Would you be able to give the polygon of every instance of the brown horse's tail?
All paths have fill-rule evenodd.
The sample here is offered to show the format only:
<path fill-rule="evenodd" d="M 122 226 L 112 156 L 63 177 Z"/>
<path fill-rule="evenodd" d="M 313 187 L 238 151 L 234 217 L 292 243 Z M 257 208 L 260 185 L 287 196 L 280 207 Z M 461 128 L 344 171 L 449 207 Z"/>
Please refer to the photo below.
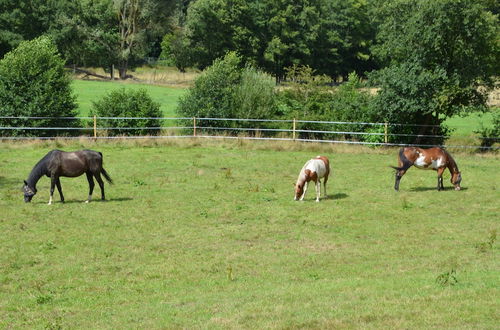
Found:
<path fill-rule="evenodd" d="M 109 175 L 104 168 L 103 166 L 102 168 L 102 162 L 103 156 L 101 152 L 97 152 L 100 154 L 101 158 L 101 171 L 100 171 L 108 182 L 111 184 L 113 184 L 113 180 L 112 179 Z"/>
<path fill-rule="evenodd" d="M 404 151 L 405 148 L 404 147 L 400 149 L 399 154 L 399 158 L 403 165 L 404 166 L 399 167 L 391 166 L 390 167 L 398 171 L 404 170 L 405 171 L 413 165 L 413 162 L 412 162 L 405 156 Z"/>

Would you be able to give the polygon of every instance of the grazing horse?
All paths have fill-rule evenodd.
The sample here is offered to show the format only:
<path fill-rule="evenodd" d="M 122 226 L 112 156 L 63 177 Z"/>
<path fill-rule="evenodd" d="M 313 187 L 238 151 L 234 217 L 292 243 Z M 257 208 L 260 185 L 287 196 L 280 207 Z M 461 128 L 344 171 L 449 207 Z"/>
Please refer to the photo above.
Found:
<path fill-rule="evenodd" d="M 50 198 L 48 204 L 52 204 L 54 188 L 56 185 L 61 198 L 61 202 L 65 202 L 61 187 L 60 177 L 78 177 L 85 173 L 89 184 L 89 195 L 86 203 L 91 202 L 93 190 L 95 185 L 93 179 L 95 177 L 100 187 L 102 200 L 105 200 L 104 185 L 101 175 L 102 174 L 109 183 L 113 183 L 111 178 L 102 166 L 103 159 L 102 153 L 90 150 L 84 150 L 72 152 L 66 152 L 58 150 L 52 150 L 37 163 L 32 170 L 27 180 L 24 181 L 23 189 L 25 202 L 30 202 L 33 197 L 37 192 L 36 185 L 40 178 L 44 175 L 51 178 Z"/>
<path fill-rule="evenodd" d="M 390 166 L 396 170 L 396 173 L 394 189 L 398 191 L 401 178 L 412 165 L 413 165 L 421 169 L 431 169 L 437 171 L 438 178 L 437 191 L 444 190 L 442 174 L 447 167 L 451 174 L 451 182 L 457 191 L 461 189 L 460 184 L 462 179 L 461 174 L 455 161 L 447 151 L 439 147 L 436 147 L 425 149 L 414 147 L 404 147 L 399 150 L 398 167 Z"/>
<path fill-rule="evenodd" d="M 324 178 L 323 184 L 324 186 L 324 197 L 327 197 L 326 185 L 330 171 L 329 161 L 327 157 L 323 156 L 317 156 L 317 157 L 306 162 L 299 174 L 297 181 L 295 185 L 295 195 L 294 200 L 303 200 L 307 190 L 308 185 L 311 180 L 315 182 L 316 196 L 316 202 L 319 202 L 321 186 L 320 178 Z"/>

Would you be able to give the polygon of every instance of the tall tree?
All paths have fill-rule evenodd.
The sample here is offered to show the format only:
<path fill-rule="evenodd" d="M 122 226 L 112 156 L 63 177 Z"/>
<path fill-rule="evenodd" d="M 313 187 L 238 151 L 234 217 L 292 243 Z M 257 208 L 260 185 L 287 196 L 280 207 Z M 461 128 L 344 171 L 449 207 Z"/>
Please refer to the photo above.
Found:
<path fill-rule="evenodd" d="M 383 6 L 384 15 L 378 36 L 378 45 L 374 48 L 374 52 L 386 67 L 374 75 L 381 88 L 377 100 L 377 105 L 388 121 L 424 125 L 412 131 L 418 135 L 427 134 L 440 134 L 444 132 L 441 125 L 445 118 L 456 114 L 477 110 L 485 105 L 487 92 L 493 85 L 493 77 L 499 73 L 500 57 L 498 38 L 498 19 L 473 0 L 399 0 Z M 418 136 L 407 141 L 422 142 Z M 442 142 L 438 139 L 426 142 Z"/>

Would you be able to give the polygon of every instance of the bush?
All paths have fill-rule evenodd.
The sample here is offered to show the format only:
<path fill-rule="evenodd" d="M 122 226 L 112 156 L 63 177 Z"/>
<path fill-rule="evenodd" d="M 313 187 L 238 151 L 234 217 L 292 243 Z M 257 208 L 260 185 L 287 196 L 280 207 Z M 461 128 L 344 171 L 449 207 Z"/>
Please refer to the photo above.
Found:
<path fill-rule="evenodd" d="M 500 143 L 500 111 L 493 112 L 493 125 L 490 127 L 485 127 L 482 123 L 480 129 L 474 132 L 480 135 L 481 145 L 481 151 L 487 151 L 489 147 L 492 147 L 496 143 Z"/>
<path fill-rule="evenodd" d="M 372 111 L 371 104 L 372 97 L 368 93 L 361 90 L 362 85 L 359 77 L 355 74 L 350 74 L 347 82 L 335 89 L 330 88 L 330 80 L 323 76 L 316 76 L 310 67 L 295 67 L 287 68 L 287 76 L 291 81 L 288 87 L 283 89 L 279 95 L 279 102 L 284 119 L 293 119 L 313 121 L 360 122 L 372 122 L 378 118 Z M 363 125 L 308 123 L 299 123 L 297 129 L 304 130 L 362 132 L 372 129 L 371 126 Z M 323 133 L 302 132 L 298 135 L 303 138 L 326 138 L 331 139 L 341 137 L 347 139 L 363 140 L 368 136 L 348 134 L 327 135 Z"/>
<path fill-rule="evenodd" d="M 208 67 L 195 81 L 194 85 L 180 101 L 177 111 L 180 116 L 185 117 L 213 118 L 271 119 L 277 115 L 277 109 L 274 91 L 275 87 L 273 79 L 268 75 L 250 66 L 243 66 L 241 59 L 236 53 L 232 52 L 227 54 L 224 58 L 215 60 L 212 66 Z M 243 127 L 252 127 L 261 128 L 266 127 L 266 123 L 238 121 L 225 121 L 203 120 L 202 127 L 222 127 L 226 128 Z"/>
<path fill-rule="evenodd" d="M 113 129 L 108 131 L 108 135 L 153 135 L 158 133 L 161 125 L 161 120 L 157 118 L 162 116 L 159 103 L 153 101 L 145 89 L 132 90 L 123 88 L 110 92 L 97 102 L 93 102 L 91 114 L 100 117 L 139 117 L 148 119 L 100 119 L 99 124 Z M 124 129 L 133 127 L 135 129 Z"/>
<path fill-rule="evenodd" d="M 0 116 L 10 116 L 17 117 L 21 116 L 42 117 L 73 117 L 77 115 L 75 98 L 71 90 L 71 80 L 64 70 L 64 61 L 59 55 L 56 47 L 52 40 L 47 37 L 41 37 L 33 40 L 22 42 L 16 49 L 6 54 L 0 62 Z M 44 119 L 0 119 L 0 126 L 17 127 L 78 127 L 80 123 L 76 120 L 64 120 L 56 118 Z M 4 135 L 25 136 L 46 136 L 55 134 L 53 130 L 2 130 Z M 75 133 L 76 131 L 68 130 L 65 134 Z"/>

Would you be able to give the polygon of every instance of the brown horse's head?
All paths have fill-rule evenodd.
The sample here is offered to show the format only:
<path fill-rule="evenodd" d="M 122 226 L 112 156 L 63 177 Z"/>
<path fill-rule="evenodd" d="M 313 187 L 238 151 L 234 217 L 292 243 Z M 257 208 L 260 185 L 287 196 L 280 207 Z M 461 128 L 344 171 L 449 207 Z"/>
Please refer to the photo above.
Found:
<path fill-rule="evenodd" d="M 24 200 L 26 203 L 31 202 L 31 200 L 33 197 L 37 192 L 36 188 L 34 187 L 30 187 L 26 181 L 24 181 L 24 184 L 22 190 L 24 194 Z"/>
<path fill-rule="evenodd" d="M 459 190 L 461 189 L 460 184 L 462 180 L 461 174 L 462 173 L 458 171 L 453 173 L 451 179 L 451 183 L 455 186 L 455 190 Z"/>

